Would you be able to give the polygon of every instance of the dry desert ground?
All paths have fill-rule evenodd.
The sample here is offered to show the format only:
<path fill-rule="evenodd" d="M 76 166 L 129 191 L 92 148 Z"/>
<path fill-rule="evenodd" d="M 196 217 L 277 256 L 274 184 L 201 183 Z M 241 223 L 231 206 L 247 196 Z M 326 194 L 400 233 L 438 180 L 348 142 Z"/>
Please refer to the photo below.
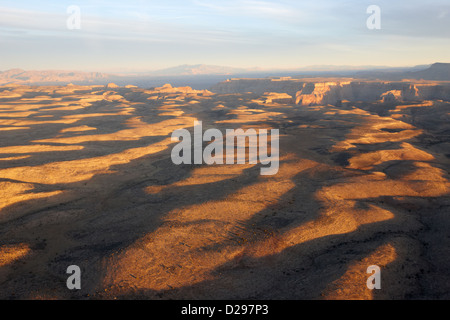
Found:
<path fill-rule="evenodd" d="M 0 299 L 450 299 L 450 225 L 449 208 L 450 106 L 448 85 L 421 84 L 387 88 L 388 84 L 340 85 L 337 92 L 331 83 L 290 83 L 285 91 L 275 83 L 273 93 L 253 82 L 246 91 L 245 83 L 232 79 L 208 91 L 166 86 L 149 89 L 126 86 L 43 86 L 3 85 L 0 91 Z M 260 175 L 260 164 L 228 165 L 176 165 L 171 161 L 172 131 L 185 128 L 191 131 L 195 120 L 202 121 L 204 129 L 280 129 L 279 174 L 267 176 Z M 70 291 L 66 286 L 66 268 L 76 264 L 82 269 L 82 290 Z M 382 290 L 369 290 L 366 285 L 370 265 L 381 267 Z M 346 85 L 367 92 L 366 96 L 343 94 Z"/>

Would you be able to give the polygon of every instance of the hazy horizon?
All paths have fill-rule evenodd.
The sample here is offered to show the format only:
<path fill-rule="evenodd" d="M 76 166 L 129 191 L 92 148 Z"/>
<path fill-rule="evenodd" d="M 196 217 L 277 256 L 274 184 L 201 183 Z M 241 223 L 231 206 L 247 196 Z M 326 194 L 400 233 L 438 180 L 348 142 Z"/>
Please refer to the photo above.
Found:
<path fill-rule="evenodd" d="M 106 72 L 130 72 L 158 70 L 186 64 L 191 65 L 204 64 L 238 68 L 293 69 L 319 65 L 352 66 L 379 66 L 400 67 L 421 65 L 446 61 L 450 47 L 450 5 L 447 1 L 435 0 L 424 3 L 416 0 L 408 2 L 408 6 L 383 0 L 375 4 L 381 8 L 381 30 L 370 30 L 365 23 L 370 16 L 366 11 L 373 1 L 347 1 L 343 3 L 336 3 L 330 0 L 321 0 L 309 3 L 288 0 L 276 1 L 234 0 L 225 2 L 197 0 L 156 2 L 130 1 L 123 3 L 116 1 L 26 1 L 17 2 L 6 0 L 0 6 L 0 40 L 2 51 L 0 70 L 19 68 L 27 70 L 72 70 Z M 67 23 L 73 16 L 73 11 L 68 10 L 72 5 L 80 9 L 79 29 L 69 29 Z"/>
<path fill-rule="evenodd" d="M 0 73 L 11 70 L 20 69 L 26 71 L 31 71 L 42 72 L 46 71 L 77 72 L 96 72 L 108 74 L 136 74 L 143 73 L 141 74 L 149 73 L 183 67 L 198 67 L 202 66 L 235 69 L 239 69 L 245 72 L 252 72 L 250 71 L 265 73 L 263 72 L 285 71 L 283 72 L 293 71 L 291 72 L 300 71 L 306 72 L 311 71 L 321 71 L 325 72 L 340 71 L 350 71 L 386 69 L 394 69 L 411 68 L 431 65 L 435 63 L 449 63 L 444 61 L 437 61 L 428 63 L 412 65 L 399 65 L 397 66 L 381 65 L 314 65 L 279 68 L 262 68 L 258 66 L 249 66 L 239 67 L 227 65 L 212 65 L 200 63 L 198 64 L 188 64 L 184 63 L 177 65 L 173 65 L 162 68 L 146 69 L 125 71 L 121 70 L 100 71 L 96 69 L 83 69 L 59 68 L 25 69 L 20 66 L 16 66 L 6 69 L 0 69 Z"/>

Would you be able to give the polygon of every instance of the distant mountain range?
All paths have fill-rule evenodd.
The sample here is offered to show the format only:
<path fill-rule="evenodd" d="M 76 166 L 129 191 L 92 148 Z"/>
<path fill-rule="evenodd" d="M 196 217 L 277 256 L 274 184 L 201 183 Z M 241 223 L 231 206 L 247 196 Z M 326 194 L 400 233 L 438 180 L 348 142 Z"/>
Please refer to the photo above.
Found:
<path fill-rule="evenodd" d="M 41 71 L 27 71 L 20 69 L 12 69 L 0 73 L 0 84 L 7 84 L 11 83 L 26 84 L 57 83 L 65 83 L 78 82 L 95 83 L 101 80 L 105 80 L 109 78 L 109 75 L 97 72 L 88 72 L 66 71 L 49 70 Z"/>
<path fill-rule="evenodd" d="M 200 64 L 196 65 L 184 65 L 153 71 L 146 74 L 153 76 L 184 76 L 207 75 L 230 75 L 258 71 L 258 69 L 251 69 L 237 68 L 221 66 L 209 65 Z"/>
<path fill-rule="evenodd" d="M 400 68 L 365 66 L 314 66 L 290 70 L 264 70 L 256 68 L 249 69 L 207 65 L 184 65 L 150 72 L 119 74 L 92 72 L 64 71 L 51 70 L 37 71 L 27 71 L 20 69 L 12 69 L 0 73 L 0 85 L 11 84 L 47 85 L 82 84 L 97 84 L 102 85 L 112 82 L 122 85 L 130 84 L 144 87 L 155 86 L 170 82 L 175 85 L 187 85 L 204 89 L 228 78 L 245 77 L 282 77 L 286 76 L 297 77 L 350 77 L 364 79 L 391 80 L 416 79 L 443 81 L 450 81 L 450 63 L 433 63 L 435 64 Z"/>
<path fill-rule="evenodd" d="M 428 69 L 420 71 L 412 72 L 409 73 L 404 76 L 408 79 L 408 75 L 411 75 L 413 80 L 414 79 L 435 80 L 448 81 L 450 80 L 450 63 L 436 63 L 432 65 Z"/>
<path fill-rule="evenodd" d="M 435 63 L 428 66 L 419 66 L 407 69 L 399 70 L 395 68 L 383 70 L 371 70 L 358 72 L 354 75 L 359 78 L 364 78 L 384 80 L 398 80 L 407 79 L 443 81 L 450 81 L 450 63 Z"/>

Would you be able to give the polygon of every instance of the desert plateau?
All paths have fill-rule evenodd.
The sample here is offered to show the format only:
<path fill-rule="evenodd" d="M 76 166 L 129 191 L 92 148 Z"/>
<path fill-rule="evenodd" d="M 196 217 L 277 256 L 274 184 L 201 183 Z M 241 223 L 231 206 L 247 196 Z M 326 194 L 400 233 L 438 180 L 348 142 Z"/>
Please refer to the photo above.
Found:
<path fill-rule="evenodd" d="M 147 88 L 130 85 L 40 85 L 3 83 L 0 90 L 0 299 L 257 299 L 261 300 L 304 299 L 450 299 L 450 182 L 450 82 L 414 79 L 395 81 L 335 77 L 317 78 L 272 77 L 268 78 L 231 78 L 204 89 L 166 85 Z M 279 129 L 279 172 L 270 176 L 260 176 L 260 164 L 175 165 L 171 160 L 172 134 L 177 129 L 193 130 L 195 121 L 202 121 L 204 129 Z M 71 291 L 66 288 L 67 267 L 78 265 L 82 272 L 82 290 Z M 370 290 L 366 285 L 370 265 L 380 266 L 383 290 Z"/>

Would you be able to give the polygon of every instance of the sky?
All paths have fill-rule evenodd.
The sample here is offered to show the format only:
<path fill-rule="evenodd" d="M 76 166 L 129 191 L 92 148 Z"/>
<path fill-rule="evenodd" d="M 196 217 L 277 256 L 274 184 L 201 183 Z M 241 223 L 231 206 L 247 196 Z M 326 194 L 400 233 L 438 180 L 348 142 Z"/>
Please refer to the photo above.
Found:
<path fill-rule="evenodd" d="M 450 0 L 316 0 L 312 1 L 296 0 L 172 0 L 158 1 L 131 0 L 127 1 L 103 0 L 43 0 L 0 0 L 0 70 L 19 68 L 30 70 L 44 70 L 49 69 L 112 72 L 151 71 L 184 64 L 206 64 L 244 68 L 281 69 L 297 68 L 314 65 L 383 66 L 410 66 L 440 62 L 450 62 Z M 367 21 L 371 15 L 366 9 L 371 5 L 377 5 L 381 11 L 381 29 L 368 29 Z M 79 29 L 73 27 L 77 16 L 67 9 L 74 5 L 80 10 Z"/>

